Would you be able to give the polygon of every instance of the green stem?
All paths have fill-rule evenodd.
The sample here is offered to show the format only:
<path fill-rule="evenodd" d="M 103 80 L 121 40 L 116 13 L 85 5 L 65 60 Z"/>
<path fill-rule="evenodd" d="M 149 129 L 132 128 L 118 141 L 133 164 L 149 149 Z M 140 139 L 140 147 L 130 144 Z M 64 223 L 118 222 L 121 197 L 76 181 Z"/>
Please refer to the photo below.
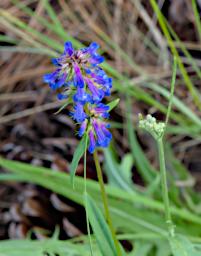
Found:
<path fill-rule="evenodd" d="M 108 201 L 105 189 L 104 184 L 102 173 L 99 161 L 97 153 L 97 151 L 95 150 L 93 155 L 96 168 L 99 184 L 100 186 L 102 199 L 104 207 L 105 212 L 105 216 L 109 226 L 113 239 L 116 248 L 117 254 L 117 256 L 121 256 L 122 255 L 119 243 L 116 237 L 112 222 L 112 221 L 109 210 Z"/>
<path fill-rule="evenodd" d="M 91 238 L 90 229 L 88 213 L 87 204 L 86 197 L 87 199 L 87 188 L 86 179 L 87 181 L 86 172 L 87 172 L 86 168 L 87 152 L 88 137 L 86 136 L 85 146 L 84 159 L 84 201 L 86 216 L 87 232 L 89 240 L 90 250 L 91 256 L 93 256 L 92 242 Z"/>
<path fill-rule="evenodd" d="M 161 177 L 161 182 L 163 201 L 164 201 L 165 215 L 166 222 L 168 226 L 168 229 L 170 236 L 174 236 L 174 225 L 173 225 L 171 216 L 169 199 L 168 192 L 167 179 L 166 174 L 166 170 L 164 152 L 163 140 L 162 138 L 158 138 L 157 141 L 159 156 L 160 169 Z"/>
<path fill-rule="evenodd" d="M 171 111 L 173 100 L 175 85 L 176 78 L 177 68 L 177 60 L 175 56 L 174 57 L 173 68 L 173 72 L 171 82 L 171 88 L 169 100 L 168 108 L 166 116 L 165 124 L 165 131 L 167 128 L 167 126 L 169 119 L 169 118 Z M 165 133 L 165 132 L 164 130 L 164 135 Z"/>

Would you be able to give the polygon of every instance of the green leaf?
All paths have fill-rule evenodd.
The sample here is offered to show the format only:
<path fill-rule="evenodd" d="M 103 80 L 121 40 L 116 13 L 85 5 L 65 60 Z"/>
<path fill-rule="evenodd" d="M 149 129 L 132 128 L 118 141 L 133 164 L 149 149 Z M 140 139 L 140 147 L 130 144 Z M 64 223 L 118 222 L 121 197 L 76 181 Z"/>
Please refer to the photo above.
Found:
<path fill-rule="evenodd" d="M 110 111 L 117 106 L 120 100 L 118 97 L 117 99 L 116 99 L 106 105 L 109 106 L 109 111 Z"/>
<path fill-rule="evenodd" d="M 101 212 L 91 197 L 86 193 L 85 194 L 85 198 L 86 206 L 88 214 L 89 221 L 93 230 L 95 236 L 97 241 L 98 246 L 103 256 L 117 256 L 116 251 L 114 243 L 108 226 Z"/>
<path fill-rule="evenodd" d="M 55 255 L 63 256 L 65 255 L 72 256 L 76 256 L 80 255 L 85 256 L 89 256 L 88 250 L 88 246 L 86 242 L 80 243 L 72 243 L 74 242 L 69 240 L 65 241 L 61 241 L 57 239 L 55 239 L 49 238 L 51 239 L 37 240 L 22 239 L 16 240 L 6 240 L 0 241 L 0 256 L 20 256 L 24 255 L 29 256 L 34 256 Z M 97 248 L 94 248 L 93 255 L 96 256 L 100 256 L 99 252 L 98 252 Z M 87 241 L 86 239 L 83 241 Z"/>
<path fill-rule="evenodd" d="M 126 229 L 128 228 L 129 232 L 144 232 L 150 231 L 165 235 L 166 233 L 163 227 L 163 218 L 161 214 L 165 208 L 162 203 L 151 198 L 140 194 L 127 192 L 121 189 L 109 186 L 106 186 L 109 202 L 111 214 L 116 221 L 114 222 L 116 227 Z M 23 182 L 30 182 L 47 188 L 79 204 L 84 205 L 83 195 L 84 187 L 84 178 L 75 175 L 76 185 L 77 183 L 76 189 L 72 189 L 71 184 L 70 175 L 60 172 L 55 172 L 50 169 L 46 168 L 0 158 L 0 166 L 13 172 L 14 176 L 10 175 L 6 177 L 9 181 L 17 180 Z M 200 216 L 196 215 L 185 209 L 180 209 L 172 205 L 171 211 L 175 220 L 177 221 L 177 230 L 181 233 L 186 233 L 186 224 L 182 226 L 182 223 L 189 223 L 188 230 L 189 236 L 194 236 L 195 240 L 199 239 L 201 221 Z M 88 179 L 87 181 L 87 191 L 91 194 L 100 208 L 102 206 L 99 186 L 98 182 Z M 18 174 L 18 178 L 16 178 Z"/>
<path fill-rule="evenodd" d="M 172 73 L 171 85 L 170 88 L 171 88 L 170 92 L 170 96 L 168 100 L 169 101 L 168 106 L 166 117 L 165 124 L 165 126 L 166 128 L 169 120 L 169 118 L 172 108 L 172 103 L 174 94 L 175 86 L 176 79 L 177 67 L 177 63 L 175 55 L 174 58 L 172 70 L 173 70 Z"/>
<path fill-rule="evenodd" d="M 134 253 L 131 255 L 136 256 L 146 256 L 150 255 L 149 253 L 153 246 L 153 244 L 148 242 L 140 241 L 136 241 L 138 242 L 135 242 L 134 246 L 135 250 L 134 248 Z"/>
<path fill-rule="evenodd" d="M 64 109 L 68 106 L 71 101 L 69 100 L 63 104 L 59 109 L 59 110 L 54 113 L 56 116 L 58 114 Z"/>
<path fill-rule="evenodd" d="M 171 254 L 171 250 L 169 244 L 168 245 L 167 240 L 163 239 L 159 240 L 160 239 L 156 239 L 155 242 L 156 242 L 155 247 L 156 245 L 156 255 L 154 256 L 170 256 Z"/>
<path fill-rule="evenodd" d="M 104 149 L 105 161 L 105 165 L 104 167 L 107 173 L 108 181 L 110 185 L 118 187 L 126 191 L 128 191 L 132 192 L 134 188 L 133 184 L 131 184 L 130 179 L 129 183 L 124 177 L 122 173 L 123 172 L 115 158 L 112 151 L 112 147 L 111 146 L 109 147 Z"/>
<path fill-rule="evenodd" d="M 132 179 L 132 170 L 133 164 L 134 160 L 133 162 L 133 157 L 131 153 L 126 153 L 128 154 L 125 154 L 121 162 L 120 167 L 123 176 L 128 183 L 131 183 Z"/>
<path fill-rule="evenodd" d="M 199 256 L 200 254 L 200 252 L 196 251 L 193 244 L 184 236 L 180 235 L 177 235 L 174 237 L 169 238 L 169 241 L 172 252 L 174 256 Z"/>
<path fill-rule="evenodd" d="M 59 20 L 58 16 L 55 12 L 52 5 L 51 5 L 49 0 L 42 0 L 42 2 L 44 5 L 45 9 L 46 9 L 49 16 L 53 22 L 55 26 L 56 28 L 57 26 L 57 29 L 62 31 L 63 32 L 65 31 L 60 21 Z"/>
<path fill-rule="evenodd" d="M 72 162 L 70 167 L 70 171 L 71 181 L 73 185 L 74 188 L 74 178 L 78 165 L 79 162 L 84 153 L 85 149 L 86 141 L 88 138 L 89 137 L 85 134 L 82 138 L 79 144 L 74 153 Z"/>
<path fill-rule="evenodd" d="M 196 29 L 197 29 L 200 40 L 201 42 L 201 24 L 200 15 L 197 5 L 196 1 L 197 2 L 198 1 L 192 0 L 192 6 L 194 14 L 194 17 L 196 25 Z"/>

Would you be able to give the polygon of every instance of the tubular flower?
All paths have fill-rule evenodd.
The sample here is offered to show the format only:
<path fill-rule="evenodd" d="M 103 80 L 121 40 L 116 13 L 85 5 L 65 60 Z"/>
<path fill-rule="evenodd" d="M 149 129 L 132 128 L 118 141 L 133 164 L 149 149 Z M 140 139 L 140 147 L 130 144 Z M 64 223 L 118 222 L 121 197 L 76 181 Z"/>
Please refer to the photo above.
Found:
<path fill-rule="evenodd" d="M 76 103 L 78 104 L 74 105 L 74 111 L 70 113 L 70 115 L 77 123 L 81 123 L 81 122 L 85 121 L 85 120 L 87 117 L 86 113 L 84 111 L 83 105 L 80 103 Z"/>
<path fill-rule="evenodd" d="M 66 42 L 64 45 L 64 52 L 57 58 L 52 59 L 52 63 L 56 66 L 56 70 L 49 74 L 44 75 L 44 82 L 48 83 L 52 90 L 56 91 L 59 100 L 69 98 L 73 104 L 73 109 L 70 113 L 70 115 L 80 126 L 78 134 L 81 138 L 86 133 L 88 133 L 89 139 L 89 145 L 88 149 L 90 153 L 93 153 L 96 147 L 107 147 L 112 137 L 112 136 L 108 129 L 109 125 L 105 119 L 109 118 L 109 107 L 101 102 L 105 96 L 109 96 L 112 88 L 112 79 L 108 77 L 104 70 L 99 66 L 105 59 L 97 53 L 99 46 L 97 43 L 93 42 L 87 47 L 77 50 L 74 49 L 71 42 Z"/>

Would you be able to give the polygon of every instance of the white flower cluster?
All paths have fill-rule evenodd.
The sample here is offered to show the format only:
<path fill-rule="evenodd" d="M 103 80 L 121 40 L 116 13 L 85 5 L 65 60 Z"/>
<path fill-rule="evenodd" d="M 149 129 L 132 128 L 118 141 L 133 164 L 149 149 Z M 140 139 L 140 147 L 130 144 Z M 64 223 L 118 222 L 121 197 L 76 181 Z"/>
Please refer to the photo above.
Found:
<path fill-rule="evenodd" d="M 147 118 L 143 118 L 143 117 L 140 113 L 139 115 L 139 127 L 145 130 L 151 134 L 155 139 L 158 139 L 162 137 L 164 133 L 165 129 L 165 123 L 163 122 L 157 122 L 156 118 L 151 116 L 149 113 L 146 117 Z"/>

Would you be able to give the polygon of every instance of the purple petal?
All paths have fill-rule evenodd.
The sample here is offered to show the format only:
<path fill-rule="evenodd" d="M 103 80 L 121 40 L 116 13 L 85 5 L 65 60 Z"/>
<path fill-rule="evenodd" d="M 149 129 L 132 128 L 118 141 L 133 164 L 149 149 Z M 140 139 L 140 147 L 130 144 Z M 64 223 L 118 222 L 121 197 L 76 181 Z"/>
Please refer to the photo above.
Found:
<path fill-rule="evenodd" d="M 90 56 L 92 57 L 89 59 L 89 61 L 92 65 L 96 65 L 101 63 L 104 62 L 104 57 L 103 57 L 98 54 L 94 54 Z"/>
<path fill-rule="evenodd" d="M 103 124 L 105 123 L 101 124 L 101 128 L 103 132 L 110 142 L 111 138 L 112 140 L 112 135 L 110 131 L 106 128 L 105 124 Z"/>
<path fill-rule="evenodd" d="M 64 94 L 60 93 L 58 93 L 57 96 L 58 99 L 61 100 L 68 98 L 68 96 Z"/>
<path fill-rule="evenodd" d="M 94 108 L 97 113 L 102 113 L 109 110 L 109 106 L 102 103 L 97 104 L 97 107 Z"/>
<path fill-rule="evenodd" d="M 86 118 L 87 116 L 85 112 L 84 111 L 83 105 L 79 103 L 77 103 L 74 107 L 74 112 L 70 113 L 70 114 L 73 118 L 75 120 L 79 123 L 83 122 Z"/>
<path fill-rule="evenodd" d="M 49 74 L 45 74 L 43 77 L 44 82 L 49 83 L 54 82 L 57 76 L 58 76 L 59 70 L 58 70 L 54 71 L 54 72 Z"/>
<path fill-rule="evenodd" d="M 97 105 L 98 106 L 94 108 L 95 112 L 101 116 L 101 117 L 105 118 L 109 118 L 109 113 L 106 111 L 109 111 L 109 106 L 106 105 L 102 103 L 100 103 Z"/>
<path fill-rule="evenodd" d="M 68 56 L 72 56 L 74 52 L 74 49 L 72 43 L 69 41 L 65 43 L 64 46 L 64 54 L 68 54 Z"/>
<path fill-rule="evenodd" d="M 81 71 L 78 65 L 76 64 L 78 63 L 74 63 L 73 66 L 75 74 L 74 79 L 74 85 L 77 87 L 83 88 L 84 86 L 84 82 Z"/>
<path fill-rule="evenodd" d="M 110 141 L 109 139 L 104 133 L 102 129 L 102 126 L 99 124 L 98 123 L 96 120 L 93 120 L 92 124 L 97 137 L 97 145 L 103 147 L 107 147 Z"/>
<path fill-rule="evenodd" d="M 60 65 L 61 67 L 61 63 L 59 62 L 59 58 L 52 58 L 52 62 L 54 65 L 59 67 Z"/>
<path fill-rule="evenodd" d="M 90 130 L 89 133 L 89 144 L 88 151 L 92 154 L 94 152 L 96 145 L 94 134 L 92 130 Z"/>
<path fill-rule="evenodd" d="M 100 46 L 95 42 L 92 42 L 89 46 L 90 51 L 93 52 L 97 50 Z"/>
<path fill-rule="evenodd" d="M 78 132 L 79 137 L 82 137 L 86 130 L 88 121 L 86 118 L 82 123 Z"/>
<path fill-rule="evenodd" d="M 57 77 L 55 81 L 55 87 L 54 85 L 55 89 L 57 89 L 63 86 L 65 83 L 67 77 L 67 73 L 63 73 L 63 74 Z"/>
<path fill-rule="evenodd" d="M 77 87 L 77 92 L 73 97 L 74 101 L 77 102 L 78 102 L 84 105 L 86 103 L 91 101 L 91 98 L 89 94 L 85 92 L 87 91 L 84 90 L 84 88 Z"/>
<path fill-rule="evenodd" d="M 99 102 L 103 99 L 104 95 L 104 93 L 102 89 L 98 89 L 93 83 L 90 79 L 86 78 L 85 80 L 86 80 L 88 87 L 91 92 L 93 101 L 95 102 Z"/>

